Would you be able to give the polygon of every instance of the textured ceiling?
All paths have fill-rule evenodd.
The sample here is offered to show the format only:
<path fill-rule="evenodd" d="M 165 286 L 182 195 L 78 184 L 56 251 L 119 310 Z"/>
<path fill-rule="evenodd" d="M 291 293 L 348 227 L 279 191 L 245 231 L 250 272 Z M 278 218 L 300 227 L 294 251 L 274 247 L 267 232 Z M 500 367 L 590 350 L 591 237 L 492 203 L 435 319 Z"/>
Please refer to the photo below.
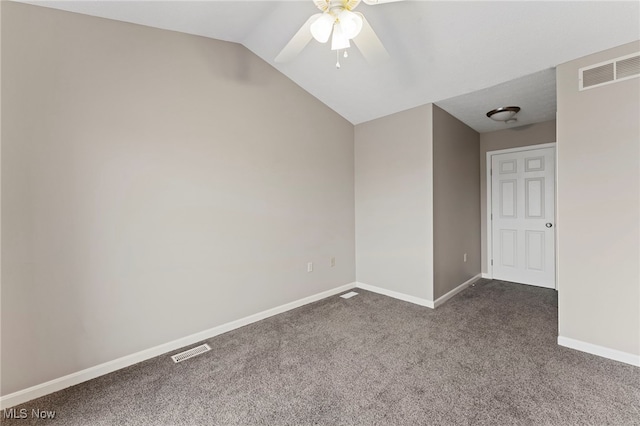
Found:
<path fill-rule="evenodd" d="M 555 69 L 549 69 L 506 82 L 495 86 L 445 100 L 436 102 L 438 106 L 447 111 L 480 133 L 552 120 L 556 119 L 556 88 Z M 486 112 L 501 106 L 513 106 L 520 106 L 521 110 L 516 117 L 518 122 L 508 124 L 501 122 L 497 123 L 486 117 Z"/>
<path fill-rule="evenodd" d="M 504 128 L 504 123 L 495 123 L 484 116 L 487 111 L 499 106 L 518 105 L 522 107 L 517 126 L 555 118 L 555 66 L 575 58 L 640 39 L 640 2 L 590 1 L 478 1 L 466 2 L 408 1 L 372 6 L 361 4 L 357 10 L 364 13 L 391 55 L 390 62 L 374 66 L 366 63 L 355 47 L 351 49 L 349 58 L 342 60 L 342 69 L 335 69 L 336 56 L 329 47 L 313 40 L 294 61 L 277 65 L 272 60 L 310 15 L 318 11 L 311 0 L 272 1 L 103 1 L 54 1 L 28 2 L 35 4 L 97 16 L 241 43 L 351 122 L 356 124 L 427 103 L 434 102 L 478 131 L 483 132 Z"/>

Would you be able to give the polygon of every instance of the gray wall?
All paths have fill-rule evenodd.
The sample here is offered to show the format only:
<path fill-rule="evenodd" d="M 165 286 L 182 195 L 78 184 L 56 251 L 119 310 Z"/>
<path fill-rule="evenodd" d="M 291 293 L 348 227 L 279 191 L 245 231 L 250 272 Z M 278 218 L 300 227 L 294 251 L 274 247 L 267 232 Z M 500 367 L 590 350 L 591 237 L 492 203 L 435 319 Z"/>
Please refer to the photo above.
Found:
<path fill-rule="evenodd" d="M 640 355 L 640 119 L 640 79 L 636 78 L 579 92 L 578 87 L 578 68 L 640 51 L 640 42 L 634 42 L 557 66 L 558 113 L 558 140 L 557 144 L 558 166 L 558 219 L 559 335 L 631 354 Z"/>
<path fill-rule="evenodd" d="M 354 175 L 353 126 L 240 45 L 16 3 L 2 2 L 2 363 L 2 391 L 3 395 L 354 281 Z M 315 261 L 315 272 L 306 273 L 306 262 Z M 336 256 L 337 266 L 329 268 L 329 257 Z"/>
<path fill-rule="evenodd" d="M 475 131 L 434 104 L 433 109 L 433 201 L 434 299 L 438 298 L 476 275 L 480 273 L 480 231 L 479 134 Z M 467 252 L 467 263 L 463 259 L 463 254 Z"/>
<path fill-rule="evenodd" d="M 481 245 L 482 249 L 481 256 L 481 261 L 482 273 L 488 273 L 488 261 L 489 255 L 487 247 L 487 193 L 486 170 L 486 153 L 490 151 L 540 144 L 551 143 L 556 141 L 556 120 L 490 132 L 480 134 L 480 201 Z"/>
<path fill-rule="evenodd" d="M 355 131 L 356 258 L 356 277 L 358 282 L 381 287 L 385 289 L 428 300 L 433 300 L 432 157 L 432 105 L 430 104 L 357 125 Z"/>

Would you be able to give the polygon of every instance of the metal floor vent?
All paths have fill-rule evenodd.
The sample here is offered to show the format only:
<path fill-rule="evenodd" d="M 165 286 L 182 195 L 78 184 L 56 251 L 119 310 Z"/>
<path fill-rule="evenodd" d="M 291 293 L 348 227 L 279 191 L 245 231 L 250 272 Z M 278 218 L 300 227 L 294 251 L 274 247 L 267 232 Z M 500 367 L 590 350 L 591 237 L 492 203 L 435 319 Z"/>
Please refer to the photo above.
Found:
<path fill-rule="evenodd" d="M 603 62 L 579 69 L 579 90 L 583 90 L 592 88 L 625 80 L 636 77 L 640 77 L 640 52 L 614 59 L 609 61 Z"/>
<path fill-rule="evenodd" d="M 198 346 L 188 350 L 172 356 L 173 362 L 177 363 L 181 362 L 211 350 L 207 343 L 202 345 Z"/>
<path fill-rule="evenodd" d="M 355 296 L 359 294 L 358 293 L 353 291 L 346 293 L 340 296 L 342 298 L 347 299 Z"/>

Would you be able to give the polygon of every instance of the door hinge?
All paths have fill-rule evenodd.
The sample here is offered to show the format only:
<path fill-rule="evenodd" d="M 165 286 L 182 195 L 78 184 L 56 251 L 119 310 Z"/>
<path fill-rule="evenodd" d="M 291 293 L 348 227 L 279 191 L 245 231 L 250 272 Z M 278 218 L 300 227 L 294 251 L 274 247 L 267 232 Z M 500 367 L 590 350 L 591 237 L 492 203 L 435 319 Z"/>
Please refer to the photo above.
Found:
<path fill-rule="evenodd" d="M 490 176 L 492 176 L 492 167 L 490 170 Z"/>
<path fill-rule="evenodd" d="M 493 220 L 493 215 L 491 212 L 491 220 Z"/>
<path fill-rule="evenodd" d="M 493 259 L 491 259 L 491 265 L 493 265 Z"/>

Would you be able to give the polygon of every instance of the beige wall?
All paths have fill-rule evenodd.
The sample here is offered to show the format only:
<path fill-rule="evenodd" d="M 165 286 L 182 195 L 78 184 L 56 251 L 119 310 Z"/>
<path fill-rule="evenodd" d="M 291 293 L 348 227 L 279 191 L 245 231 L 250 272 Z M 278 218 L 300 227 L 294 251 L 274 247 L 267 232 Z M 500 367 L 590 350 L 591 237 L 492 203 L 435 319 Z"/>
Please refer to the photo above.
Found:
<path fill-rule="evenodd" d="M 481 256 L 481 261 L 482 273 L 488 273 L 488 265 L 489 251 L 487 247 L 487 193 L 486 170 L 486 152 L 504 149 L 521 147 L 540 144 L 551 143 L 556 141 L 556 120 L 545 122 L 490 132 L 480 134 L 480 201 L 481 245 L 482 249 Z"/>
<path fill-rule="evenodd" d="M 432 157 L 432 105 L 429 104 L 355 126 L 355 137 L 356 273 L 357 281 L 427 300 L 433 300 Z"/>
<path fill-rule="evenodd" d="M 558 218 L 559 336 L 565 337 L 634 355 L 640 355 L 640 89 L 640 79 L 636 78 L 578 92 L 578 68 L 590 65 L 640 51 L 640 42 L 634 42 L 557 66 L 558 114 L 558 140 L 557 144 L 558 166 Z"/>
<path fill-rule="evenodd" d="M 2 390 L 3 395 L 354 281 L 354 171 L 353 126 L 240 45 L 17 3 L 2 2 Z M 306 262 L 315 261 L 314 272 L 306 273 Z M 329 257 L 336 256 L 337 266 L 329 268 Z"/>
<path fill-rule="evenodd" d="M 435 105 L 433 111 L 433 205 L 434 299 L 438 298 L 480 273 L 480 229 L 479 134 L 469 127 Z M 466 252 L 467 262 L 462 259 Z"/>

